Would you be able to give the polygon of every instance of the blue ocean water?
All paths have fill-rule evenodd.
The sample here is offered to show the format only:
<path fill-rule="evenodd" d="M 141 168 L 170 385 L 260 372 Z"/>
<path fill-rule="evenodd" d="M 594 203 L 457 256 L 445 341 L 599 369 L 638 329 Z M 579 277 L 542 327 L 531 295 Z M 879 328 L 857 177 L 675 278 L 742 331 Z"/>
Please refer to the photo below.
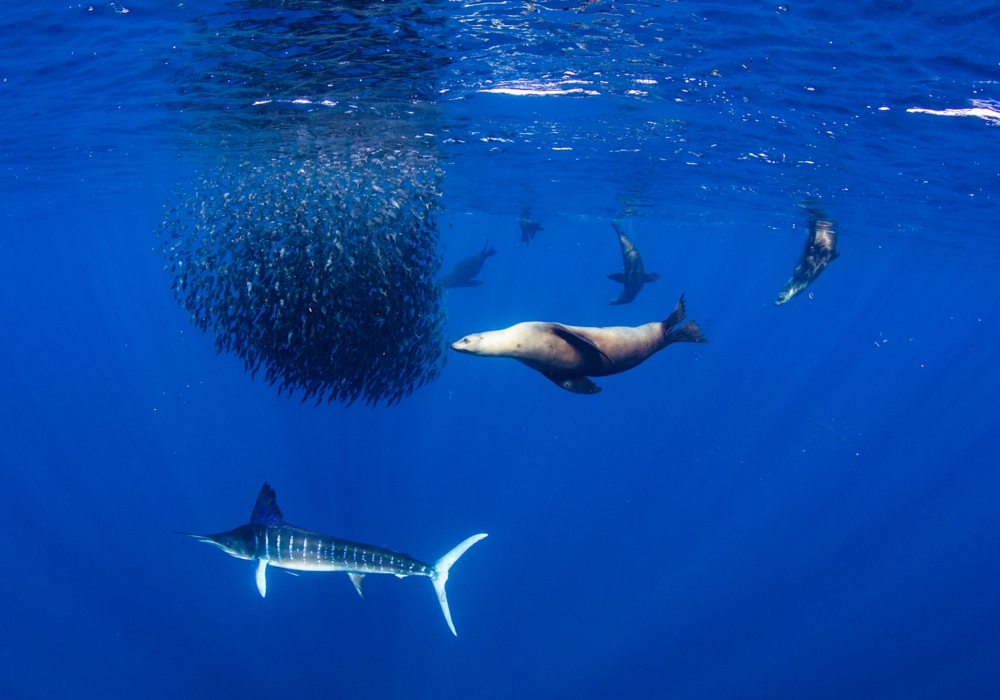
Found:
<path fill-rule="evenodd" d="M 6 523 L 0 597 L 0 693 L 4 698 L 359 697 L 992 698 L 1000 694 L 1000 463 L 997 442 L 1000 342 L 1000 12 L 994 2 L 731 3 L 715 2 L 385 2 L 125 0 L 109 4 L 23 3 L 6 7 L 0 25 L 0 363 L 0 462 Z M 444 171 L 440 243 L 445 269 L 488 242 L 499 250 L 479 273 L 483 286 L 445 292 L 450 338 L 536 319 L 585 326 L 635 325 L 665 318 L 682 292 L 709 345 L 673 345 L 630 372 L 598 379 L 602 394 L 569 394 L 516 361 L 451 355 L 439 378 L 390 408 L 301 403 L 246 373 L 240 359 L 219 353 L 174 299 L 158 232 L 166 210 L 201 176 L 242 160 L 388 142 L 414 144 Z M 265 480 L 292 523 L 433 561 L 470 534 L 490 533 L 455 565 L 447 589 L 459 637 L 451 636 L 427 580 L 369 576 L 363 601 L 341 573 L 270 574 L 266 599 L 255 588 L 252 566 L 170 531 L 217 532 L 244 524 Z M 837 223 L 841 255 L 803 295 L 774 307 L 806 238 L 804 201 L 820 207 Z M 649 271 L 663 275 L 627 306 L 609 306 L 622 258 L 609 220 L 621 216 Z M 543 228 L 527 246 L 516 222 L 526 206 Z"/>

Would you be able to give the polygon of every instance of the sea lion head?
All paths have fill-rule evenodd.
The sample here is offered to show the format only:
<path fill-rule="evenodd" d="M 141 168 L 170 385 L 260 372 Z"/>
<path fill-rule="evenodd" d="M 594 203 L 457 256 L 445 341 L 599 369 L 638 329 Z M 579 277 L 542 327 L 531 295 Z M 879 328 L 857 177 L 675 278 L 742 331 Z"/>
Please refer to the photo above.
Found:
<path fill-rule="evenodd" d="M 496 356 L 501 354 L 496 331 L 489 331 L 487 332 L 475 333 L 465 336 L 451 345 L 452 349 L 460 353 L 481 356 Z"/>
<path fill-rule="evenodd" d="M 785 285 L 779 293 L 775 302 L 775 306 L 780 306 L 799 294 L 806 288 L 811 280 L 803 281 L 796 275 Z"/>

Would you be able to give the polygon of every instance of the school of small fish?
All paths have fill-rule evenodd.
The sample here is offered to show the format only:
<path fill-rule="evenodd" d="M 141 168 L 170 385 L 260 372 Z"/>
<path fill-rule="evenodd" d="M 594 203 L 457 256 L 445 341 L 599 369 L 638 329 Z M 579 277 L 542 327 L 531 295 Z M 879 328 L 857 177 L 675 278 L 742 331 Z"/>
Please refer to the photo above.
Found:
<path fill-rule="evenodd" d="M 159 231 L 176 298 L 200 330 L 214 334 L 217 350 L 234 353 L 253 375 L 263 369 L 263 380 L 305 400 L 392 405 L 438 376 L 446 358 L 443 332 L 445 317 L 437 275 L 441 265 L 436 218 L 440 208 L 442 172 L 435 161 L 416 150 L 356 147 L 308 158 L 271 158 L 258 163 L 247 161 L 202 175 L 192 193 L 179 193 L 179 205 L 169 209 Z"/>

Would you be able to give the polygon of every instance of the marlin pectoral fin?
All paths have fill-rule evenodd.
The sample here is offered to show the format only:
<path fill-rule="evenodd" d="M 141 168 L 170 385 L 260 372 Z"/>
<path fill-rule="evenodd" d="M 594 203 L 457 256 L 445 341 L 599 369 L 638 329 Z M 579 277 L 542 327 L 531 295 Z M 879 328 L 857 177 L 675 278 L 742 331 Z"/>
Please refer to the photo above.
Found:
<path fill-rule="evenodd" d="M 256 578 L 256 586 L 262 597 L 266 597 L 266 578 L 265 573 L 267 565 L 267 561 L 263 559 L 257 559 Z"/>
<path fill-rule="evenodd" d="M 568 343 L 576 348 L 585 356 L 592 357 L 598 354 L 606 359 L 614 366 L 614 363 L 594 342 L 583 336 L 560 324 L 552 323 L 552 328 L 553 332 Z"/>
<path fill-rule="evenodd" d="M 613 281 L 618 283 L 625 284 L 627 279 L 623 273 L 614 273 L 606 276 Z"/>
<path fill-rule="evenodd" d="M 363 588 L 364 578 L 364 574 L 353 573 L 349 573 L 348 575 L 355 588 L 360 596 L 364 599 L 364 592 Z"/>

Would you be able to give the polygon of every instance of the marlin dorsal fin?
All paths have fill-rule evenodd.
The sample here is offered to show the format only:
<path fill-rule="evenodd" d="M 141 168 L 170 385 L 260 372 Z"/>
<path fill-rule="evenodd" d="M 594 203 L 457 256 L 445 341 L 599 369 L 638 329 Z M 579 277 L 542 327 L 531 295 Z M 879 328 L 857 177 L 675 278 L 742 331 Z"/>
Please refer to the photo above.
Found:
<path fill-rule="evenodd" d="M 282 514 L 276 502 L 276 495 L 274 490 L 270 487 L 268 483 L 265 483 L 260 492 L 251 515 L 250 524 L 279 526 L 285 524 Z"/>

